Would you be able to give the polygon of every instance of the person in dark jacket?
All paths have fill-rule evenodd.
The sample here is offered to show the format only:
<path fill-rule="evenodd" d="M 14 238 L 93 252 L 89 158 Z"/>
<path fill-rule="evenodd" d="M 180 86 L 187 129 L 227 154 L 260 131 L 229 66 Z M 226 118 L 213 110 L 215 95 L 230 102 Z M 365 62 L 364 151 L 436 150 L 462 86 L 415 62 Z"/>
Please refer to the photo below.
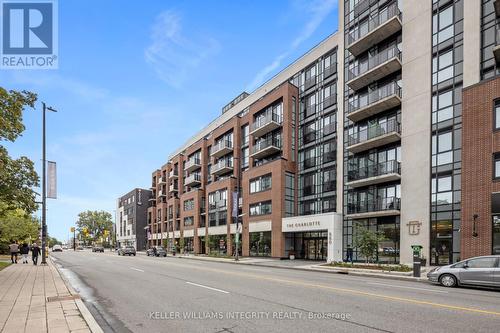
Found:
<path fill-rule="evenodd" d="M 27 243 L 23 243 L 23 244 L 20 249 L 20 252 L 22 256 L 22 263 L 24 264 L 28 264 L 28 261 L 29 247 Z"/>
<path fill-rule="evenodd" d="M 37 244 L 38 243 L 34 243 L 31 249 L 32 253 L 32 258 L 34 266 L 35 265 L 37 265 L 38 257 L 40 253 L 40 249 Z"/>

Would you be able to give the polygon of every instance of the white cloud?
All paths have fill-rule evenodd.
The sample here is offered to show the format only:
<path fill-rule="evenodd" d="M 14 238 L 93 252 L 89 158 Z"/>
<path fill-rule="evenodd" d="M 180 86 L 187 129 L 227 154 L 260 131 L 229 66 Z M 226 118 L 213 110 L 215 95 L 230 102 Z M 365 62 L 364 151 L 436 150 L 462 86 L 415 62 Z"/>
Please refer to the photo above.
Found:
<path fill-rule="evenodd" d="M 165 11 L 158 15 L 152 27 L 151 38 L 151 43 L 146 49 L 144 53 L 145 60 L 155 71 L 159 78 L 168 84 L 173 87 L 179 88 L 202 63 L 207 58 L 218 52 L 220 46 L 217 40 L 208 37 L 194 36 L 191 39 L 183 35 L 180 15 L 172 11 Z"/>
<path fill-rule="evenodd" d="M 282 61 L 285 59 L 313 34 L 329 14 L 336 8 L 337 8 L 338 0 L 317 0 L 313 1 L 297 2 L 296 4 L 297 10 L 304 11 L 309 14 L 304 17 L 308 17 L 306 25 L 301 30 L 300 34 L 294 38 L 290 45 L 290 47 L 277 56 L 275 58 L 272 62 L 257 73 L 251 82 L 247 87 L 246 91 L 252 91 L 265 82 L 269 75 L 281 66 Z"/>

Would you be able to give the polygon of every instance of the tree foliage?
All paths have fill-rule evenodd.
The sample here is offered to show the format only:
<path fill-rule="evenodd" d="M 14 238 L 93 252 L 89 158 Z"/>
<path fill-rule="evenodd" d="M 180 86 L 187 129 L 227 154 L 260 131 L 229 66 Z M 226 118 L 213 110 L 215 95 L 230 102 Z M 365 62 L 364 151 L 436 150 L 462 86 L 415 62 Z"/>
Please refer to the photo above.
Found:
<path fill-rule="evenodd" d="M 366 262 L 371 261 L 375 258 L 378 248 L 379 243 L 385 240 L 385 236 L 379 232 L 373 232 L 362 226 L 356 224 L 355 229 L 354 246 L 362 256 L 366 258 Z"/>
<path fill-rule="evenodd" d="M 0 144 L 0 204 L 0 217 L 5 215 L 7 211 L 21 209 L 27 214 L 34 212 L 37 208 L 35 201 L 35 194 L 32 188 L 38 186 L 39 182 L 39 177 L 35 171 L 33 162 L 24 156 L 17 159 L 12 159 L 9 155 L 6 148 Z M 25 128 L 22 121 L 23 110 L 27 107 L 33 107 L 37 99 L 37 95 L 27 91 L 16 91 L 12 90 L 8 91 L 0 86 L 0 142 L 5 141 L 13 142 L 21 135 Z"/>
<path fill-rule="evenodd" d="M 1 87 L 0 88 L 0 141 L 7 140 L 12 142 L 16 140 L 19 135 L 24 131 L 25 127 L 22 122 L 23 109 L 28 106 L 33 108 L 37 99 L 37 95 L 28 91 L 21 91 L 21 92 L 13 90 L 8 91 Z"/>
<path fill-rule="evenodd" d="M 92 211 L 88 210 L 84 212 L 81 212 L 78 216 L 78 221 L 76 222 L 77 228 L 82 239 L 89 241 L 95 241 L 99 239 L 104 236 L 104 230 L 108 230 L 111 234 L 113 224 L 112 219 L 112 215 L 105 211 Z"/>
<path fill-rule="evenodd" d="M 10 210 L 5 213 L 4 216 L 0 217 L 0 249 L 5 251 L 8 245 L 14 240 L 22 243 L 23 242 L 36 241 L 39 236 L 39 222 L 35 217 L 27 215 L 24 211 L 18 209 L 16 210 Z"/>

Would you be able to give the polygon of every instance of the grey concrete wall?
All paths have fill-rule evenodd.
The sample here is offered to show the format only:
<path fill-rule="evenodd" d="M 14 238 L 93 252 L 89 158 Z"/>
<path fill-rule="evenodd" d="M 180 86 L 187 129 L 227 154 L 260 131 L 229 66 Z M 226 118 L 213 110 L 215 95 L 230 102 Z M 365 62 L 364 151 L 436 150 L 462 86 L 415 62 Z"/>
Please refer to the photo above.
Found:
<path fill-rule="evenodd" d="M 403 83 L 402 118 L 402 139 L 401 200 L 400 263 L 411 264 L 412 258 L 411 245 L 423 245 L 424 255 L 429 259 L 430 223 L 430 173 L 431 153 L 430 149 L 431 113 L 431 82 L 432 40 L 432 0 L 419 0 L 417 1 L 403 1 L 401 7 L 403 14 L 403 43 L 402 47 L 403 59 L 402 79 Z M 420 232 L 416 235 L 409 235 L 408 221 L 417 221 L 421 223 Z"/>
<path fill-rule="evenodd" d="M 466 0 L 464 3 L 464 35 L 463 40 L 464 44 L 463 81 L 463 86 L 466 87 L 477 83 L 480 81 L 481 41 L 481 0 Z"/>

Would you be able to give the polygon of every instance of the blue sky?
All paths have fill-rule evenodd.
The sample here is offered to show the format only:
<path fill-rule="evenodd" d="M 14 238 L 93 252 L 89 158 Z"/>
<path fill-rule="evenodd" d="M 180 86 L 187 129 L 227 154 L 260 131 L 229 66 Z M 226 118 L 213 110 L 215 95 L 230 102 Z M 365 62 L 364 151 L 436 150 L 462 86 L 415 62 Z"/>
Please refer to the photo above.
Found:
<path fill-rule="evenodd" d="M 59 70 L 0 71 L 0 84 L 7 89 L 25 89 L 39 93 L 39 99 L 56 108 L 60 112 L 47 114 L 47 159 L 58 162 L 58 199 L 48 201 L 48 216 L 49 234 L 66 240 L 79 212 L 89 209 L 103 209 L 113 214 L 117 198 L 135 187 L 149 188 L 153 170 L 166 163 L 168 155 L 195 133 L 219 115 L 223 106 L 244 90 L 250 92 L 310 49 L 337 29 L 337 0 L 245 0 L 136 1 L 104 0 L 59 1 Z M 27 110 L 23 118 L 27 128 L 22 137 L 6 147 L 14 157 L 26 155 L 36 162 L 37 170 L 41 170 L 41 103 L 35 110 Z"/>

